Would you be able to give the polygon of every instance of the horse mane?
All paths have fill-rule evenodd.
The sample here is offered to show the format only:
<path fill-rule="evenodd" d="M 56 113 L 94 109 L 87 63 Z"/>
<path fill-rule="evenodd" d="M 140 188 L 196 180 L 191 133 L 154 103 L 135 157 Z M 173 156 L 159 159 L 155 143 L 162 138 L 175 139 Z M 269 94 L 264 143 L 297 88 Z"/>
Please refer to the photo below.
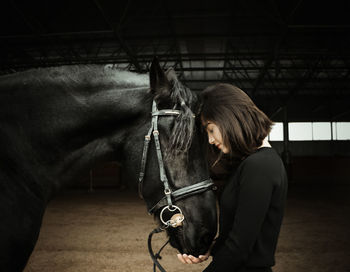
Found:
<path fill-rule="evenodd" d="M 92 86 L 96 85 L 128 87 L 145 87 L 149 85 L 149 78 L 147 74 L 139 74 L 123 70 L 113 68 L 109 65 L 67 65 L 63 66 L 38 68 L 36 68 L 4 76 L 8 78 L 14 78 L 19 74 L 24 82 L 25 81 L 40 85 L 50 83 L 64 85 L 70 89 L 75 86 L 84 84 Z"/>
<path fill-rule="evenodd" d="M 195 117 L 190 107 L 192 104 L 195 98 L 193 94 L 189 89 L 176 79 L 172 81 L 172 85 L 173 83 L 171 94 L 172 101 L 175 103 L 174 108 L 180 108 L 180 115 L 176 118 L 174 126 L 171 135 L 169 143 L 167 150 L 168 155 L 173 156 L 177 155 L 179 153 L 186 153 L 189 149 L 191 145 L 195 127 Z"/>

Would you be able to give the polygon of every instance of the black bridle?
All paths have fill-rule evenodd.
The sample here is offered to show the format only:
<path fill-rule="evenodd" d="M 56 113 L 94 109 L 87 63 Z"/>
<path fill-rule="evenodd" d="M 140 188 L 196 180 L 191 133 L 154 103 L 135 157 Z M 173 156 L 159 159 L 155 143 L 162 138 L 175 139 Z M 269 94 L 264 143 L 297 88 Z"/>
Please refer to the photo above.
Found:
<path fill-rule="evenodd" d="M 152 231 L 149 236 L 148 245 L 151 257 L 154 263 L 154 272 L 155 270 L 156 264 L 161 271 L 165 271 L 157 260 L 160 254 L 154 255 L 151 245 L 152 234 L 160 232 L 171 226 L 175 228 L 181 225 L 184 218 L 184 216 L 180 208 L 172 203 L 182 199 L 204 192 L 212 188 L 214 184 L 210 178 L 201 182 L 178 189 L 174 191 L 171 189 L 166 175 L 159 138 L 158 123 L 158 116 L 177 116 L 181 114 L 181 111 L 172 109 L 158 110 L 155 101 L 153 101 L 152 108 L 152 117 L 151 126 L 148 132 L 145 136 L 145 138 L 140 171 L 138 188 L 139 192 L 139 196 L 143 199 L 143 181 L 145 173 L 149 143 L 150 143 L 152 134 L 154 139 L 158 161 L 160 176 L 160 180 L 162 181 L 164 188 L 164 197 L 159 200 L 153 207 L 148 210 L 149 214 L 152 214 L 161 208 L 160 219 L 163 224 L 164 225 Z M 172 213 L 180 214 L 177 219 L 164 220 L 163 213 L 166 209 Z M 185 104 L 184 100 L 181 104 Z"/>

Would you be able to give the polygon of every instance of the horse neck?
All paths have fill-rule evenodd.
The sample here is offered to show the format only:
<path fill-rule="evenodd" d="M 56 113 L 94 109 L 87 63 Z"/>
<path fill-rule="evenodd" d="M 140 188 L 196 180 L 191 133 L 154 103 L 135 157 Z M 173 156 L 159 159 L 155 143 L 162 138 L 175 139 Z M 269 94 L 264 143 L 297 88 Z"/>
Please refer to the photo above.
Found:
<path fill-rule="evenodd" d="M 110 158 L 115 148 L 110 142 L 112 135 L 116 146 L 122 145 L 123 138 L 129 127 L 135 124 L 151 108 L 151 102 L 146 99 L 148 95 L 147 86 L 142 88 L 132 87 L 125 88 L 113 85 L 105 86 L 90 86 L 90 90 L 83 86 L 75 85 L 74 87 L 58 84 L 51 85 L 44 82 L 38 86 L 32 83 L 25 90 L 21 80 L 15 78 L 11 88 L 1 84 L 1 118 L 0 139 L 3 146 L 2 156 L 7 158 L 3 160 L 8 162 L 8 167 L 4 164 L 0 165 L 0 170 L 10 177 L 11 176 L 33 191 L 41 191 L 41 198 L 48 198 L 64 184 L 72 181 L 80 173 L 98 162 Z M 10 168 L 17 169 L 10 173 Z"/>
<path fill-rule="evenodd" d="M 144 87 L 140 88 L 124 88 L 120 89 L 113 87 L 106 90 L 94 93 L 84 97 L 81 101 L 82 105 L 78 105 L 79 109 L 84 109 L 73 129 L 69 130 L 65 130 L 61 137 L 62 148 L 65 152 L 56 165 L 57 176 L 61 176 L 60 183 L 68 183 L 77 176 L 77 174 L 90 168 L 98 162 L 116 159 L 116 154 L 122 157 L 122 148 L 131 129 L 139 125 L 138 123 L 143 120 L 145 115 L 150 111 L 151 103 L 148 98 L 148 88 Z"/>

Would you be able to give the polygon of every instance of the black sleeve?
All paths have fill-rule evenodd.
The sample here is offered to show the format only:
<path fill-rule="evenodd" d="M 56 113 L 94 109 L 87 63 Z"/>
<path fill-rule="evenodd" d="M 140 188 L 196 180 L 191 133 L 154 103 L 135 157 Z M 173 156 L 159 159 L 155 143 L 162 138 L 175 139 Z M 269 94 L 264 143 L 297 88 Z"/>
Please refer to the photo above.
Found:
<path fill-rule="evenodd" d="M 249 161 L 243 166 L 239 177 L 240 189 L 235 217 L 232 229 L 231 229 L 227 238 L 222 245 L 218 248 L 212 263 L 208 267 L 205 271 L 225 271 L 224 269 L 241 266 L 247 260 L 250 253 L 258 236 L 269 207 L 273 189 L 273 174 L 267 162 Z"/>

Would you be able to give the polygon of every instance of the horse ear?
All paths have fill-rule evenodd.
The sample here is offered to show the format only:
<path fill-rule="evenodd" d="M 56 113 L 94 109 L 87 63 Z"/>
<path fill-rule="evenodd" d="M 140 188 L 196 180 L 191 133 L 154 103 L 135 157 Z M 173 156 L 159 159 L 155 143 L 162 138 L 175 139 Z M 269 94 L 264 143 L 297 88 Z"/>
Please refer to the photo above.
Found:
<path fill-rule="evenodd" d="M 166 75 L 160 66 L 159 62 L 157 57 L 155 57 L 152 62 L 150 69 L 150 87 L 151 91 L 154 95 L 154 99 L 156 102 L 159 108 L 160 105 L 167 105 L 171 104 L 171 100 L 170 96 L 171 92 L 171 85 Z"/>

